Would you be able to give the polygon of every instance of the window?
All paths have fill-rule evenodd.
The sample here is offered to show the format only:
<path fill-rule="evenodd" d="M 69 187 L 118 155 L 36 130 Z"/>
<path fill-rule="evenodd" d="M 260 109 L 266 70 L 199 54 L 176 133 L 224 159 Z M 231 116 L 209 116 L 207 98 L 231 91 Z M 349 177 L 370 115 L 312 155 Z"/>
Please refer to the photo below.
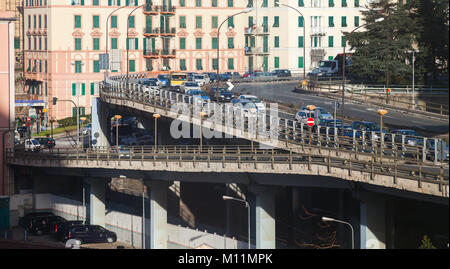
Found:
<path fill-rule="evenodd" d="M 81 61 L 75 61 L 75 73 L 80 73 L 82 72 L 82 68 L 81 68 L 82 66 Z"/>
<path fill-rule="evenodd" d="M 233 0 L 228 0 L 228 5 L 226 6 L 230 7 L 233 7 Z"/>
<path fill-rule="evenodd" d="M 129 60 L 129 72 L 135 72 L 135 60 Z"/>
<path fill-rule="evenodd" d="M 93 50 L 98 50 L 100 49 L 99 46 L 100 39 L 98 38 L 93 38 Z"/>
<path fill-rule="evenodd" d="M 41 15 L 39 15 L 38 20 L 38 27 L 41 28 L 42 28 L 42 19 Z"/>
<path fill-rule="evenodd" d="M 99 60 L 94 60 L 93 63 L 93 72 L 95 73 L 99 73 L 100 71 L 100 64 Z"/>
<path fill-rule="evenodd" d="M 274 46 L 275 48 L 279 48 L 279 36 L 275 36 L 274 39 Z"/>
<path fill-rule="evenodd" d="M 328 47 L 333 47 L 334 45 L 334 37 L 332 36 L 328 36 Z"/>
<path fill-rule="evenodd" d="M 98 83 L 93 83 L 89 84 L 91 85 L 91 90 L 90 94 L 93 95 L 97 95 L 98 93 Z"/>
<path fill-rule="evenodd" d="M 274 7 L 279 7 L 279 3 L 277 2 L 280 0 L 274 0 Z"/>
<path fill-rule="evenodd" d="M 330 7 L 334 7 L 334 0 L 328 0 L 328 6 Z"/>
<path fill-rule="evenodd" d="M 179 19 L 179 27 L 182 28 L 186 28 L 186 17 L 184 16 L 180 16 Z"/>
<path fill-rule="evenodd" d="M 342 7 L 347 7 L 347 1 L 346 0 L 342 0 Z"/>
<path fill-rule="evenodd" d="M 304 7 L 304 1 L 302 0 L 298 0 L 298 6 L 300 7 Z"/>
<path fill-rule="evenodd" d="M 128 25 L 129 23 L 129 28 L 135 28 L 135 16 L 130 16 L 129 18 Z"/>
<path fill-rule="evenodd" d="M 262 3 L 261 7 L 268 7 L 268 0 L 263 0 Z"/>
<path fill-rule="evenodd" d="M 254 17 L 250 16 L 248 18 L 248 27 L 252 27 L 253 25 L 253 18 Z"/>
<path fill-rule="evenodd" d="M 342 16 L 341 19 L 341 27 L 347 27 L 346 16 Z"/>
<path fill-rule="evenodd" d="M 40 36 L 39 39 L 39 50 L 42 50 L 42 40 Z"/>
<path fill-rule="evenodd" d="M 268 18 L 267 16 L 263 16 L 263 30 L 264 32 L 268 32 Z"/>
<path fill-rule="evenodd" d="M 180 0 L 179 3 L 180 7 L 185 7 L 185 0 Z"/>
<path fill-rule="evenodd" d="M 20 38 L 15 37 L 14 40 L 14 48 L 16 49 L 20 49 Z"/>
<path fill-rule="evenodd" d="M 99 17 L 98 15 L 94 15 L 93 18 L 93 28 L 99 28 Z"/>
<path fill-rule="evenodd" d="M 355 16 L 354 19 L 354 26 L 357 27 L 359 26 L 359 16 Z"/>
<path fill-rule="evenodd" d="M 44 15 L 44 28 L 47 28 L 47 15 Z"/>
<path fill-rule="evenodd" d="M 117 28 L 117 16 L 111 16 L 111 28 Z"/>
<path fill-rule="evenodd" d="M 299 16 L 298 19 L 298 27 L 304 27 L 304 18 L 301 16 Z"/>
<path fill-rule="evenodd" d="M 274 68 L 279 68 L 279 57 L 274 57 Z"/>
<path fill-rule="evenodd" d="M 28 15 L 28 28 L 31 28 L 31 15 Z"/>
<path fill-rule="evenodd" d="M 217 58 L 213 58 L 212 60 L 212 64 L 213 70 L 217 70 L 217 66 L 218 60 L 217 62 L 218 59 Z"/>
<path fill-rule="evenodd" d="M 346 43 L 346 41 L 345 36 L 342 36 L 341 39 L 341 47 L 345 47 Z"/>
<path fill-rule="evenodd" d="M 118 39 L 116 38 L 111 38 L 111 49 L 117 49 L 118 47 Z"/>
<path fill-rule="evenodd" d="M 234 17 L 229 17 L 227 21 L 228 21 L 228 28 L 234 28 Z"/>
<path fill-rule="evenodd" d="M 202 49 L 202 38 L 196 38 L 196 49 Z"/>
<path fill-rule="evenodd" d="M 33 28 L 36 28 L 36 15 L 34 15 L 33 18 Z"/>
<path fill-rule="evenodd" d="M 82 45 L 81 44 L 81 38 L 75 38 L 75 50 L 81 50 Z"/>
<path fill-rule="evenodd" d="M 197 30 L 198 28 L 202 28 L 202 17 L 200 16 L 196 16 L 196 26 Z"/>
<path fill-rule="evenodd" d="M 228 61 L 228 70 L 233 70 L 234 68 L 234 59 L 233 58 L 229 58 Z"/>
<path fill-rule="evenodd" d="M 304 44 L 304 37 L 303 36 L 299 36 L 298 39 L 298 46 L 299 48 L 303 48 Z"/>
<path fill-rule="evenodd" d="M 263 52 L 268 52 L 268 36 L 263 36 Z"/>
<path fill-rule="evenodd" d="M 195 6 L 197 7 L 201 7 L 201 0 L 195 0 L 196 4 Z"/>
<path fill-rule="evenodd" d="M 185 47 L 186 43 L 186 38 L 180 38 L 180 47 L 179 45 L 180 49 L 186 49 L 186 45 Z"/>
<path fill-rule="evenodd" d="M 93 0 L 93 4 L 94 6 L 98 6 L 99 4 L 99 0 Z"/>
<path fill-rule="evenodd" d="M 212 27 L 213 29 L 218 28 L 218 18 L 217 16 L 213 16 L 212 19 Z"/>
<path fill-rule="evenodd" d="M 74 18 L 74 28 L 81 28 L 81 16 L 79 15 L 75 15 Z"/>
<path fill-rule="evenodd" d="M 253 7 L 253 0 L 248 0 L 248 3 L 246 7 L 249 8 Z"/>
<path fill-rule="evenodd" d="M 274 18 L 274 22 L 273 27 L 279 27 L 279 16 L 275 16 Z"/>
<path fill-rule="evenodd" d="M 212 40 L 212 49 L 217 49 L 218 43 L 218 38 L 217 37 L 213 37 Z"/>
<path fill-rule="evenodd" d="M 212 0 L 212 2 L 211 6 L 213 7 L 217 7 L 217 0 Z"/>
<path fill-rule="evenodd" d="M 298 68 L 303 68 L 304 66 L 304 57 L 298 57 Z"/>
<path fill-rule="evenodd" d="M 328 19 L 328 23 L 329 27 L 334 27 L 334 17 L 333 16 L 329 16 Z"/>
<path fill-rule="evenodd" d="M 187 70 L 186 65 L 186 59 L 180 59 L 180 70 Z"/>
<path fill-rule="evenodd" d="M 108 0 L 108 6 L 120 6 L 120 0 Z"/>
<path fill-rule="evenodd" d="M 357 7 L 359 7 L 359 0 L 355 0 L 354 2 L 354 6 Z"/>
<path fill-rule="evenodd" d="M 138 38 L 132 39 L 134 38 L 128 38 L 126 39 L 127 41 L 127 49 L 132 50 L 136 50 L 140 49 L 138 47 L 139 42 Z"/>
<path fill-rule="evenodd" d="M 233 37 L 229 37 L 228 40 L 228 49 L 233 49 L 234 47 L 234 38 Z"/>
<path fill-rule="evenodd" d="M 202 59 L 196 59 L 196 69 L 199 70 L 203 70 L 202 65 Z"/>

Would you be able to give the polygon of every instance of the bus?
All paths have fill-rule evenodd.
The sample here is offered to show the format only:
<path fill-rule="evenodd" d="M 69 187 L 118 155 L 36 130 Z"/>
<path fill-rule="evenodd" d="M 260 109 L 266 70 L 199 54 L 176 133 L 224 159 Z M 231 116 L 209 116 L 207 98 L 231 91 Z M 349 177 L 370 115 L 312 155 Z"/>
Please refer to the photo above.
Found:
<path fill-rule="evenodd" d="M 170 86 L 173 87 L 179 87 L 187 81 L 188 81 L 188 77 L 187 74 L 183 73 L 176 73 L 174 72 L 170 74 L 169 78 Z"/>

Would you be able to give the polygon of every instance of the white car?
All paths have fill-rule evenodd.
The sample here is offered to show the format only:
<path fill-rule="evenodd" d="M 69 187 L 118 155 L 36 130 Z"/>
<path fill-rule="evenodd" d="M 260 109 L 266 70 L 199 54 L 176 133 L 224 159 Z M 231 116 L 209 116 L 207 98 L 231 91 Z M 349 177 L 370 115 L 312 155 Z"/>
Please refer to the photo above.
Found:
<path fill-rule="evenodd" d="M 202 90 L 197 82 L 189 81 L 188 81 L 183 84 L 183 85 L 180 86 L 180 92 L 182 93 L 186 93 L 190 90 Z"/>
<path fill-rule="evenodd" d="M 240 95 L 238 99 L 242 100 L 245 99 L 250 101 L 254 103 L 255 104 L 258 111 L 258 112 L 262 112 L 266 110 L 265 104 L 256 96 L 252 95 Z"/>
<path fill-rule="evenodd" d="M 313 118 L 315 118 L 314 112 L 313 111 L 310 115 L 310 111 L 306 110 L 300 110 L 296 113 L 295 118 L 295 119 L 297 122 L 306 124 L 307 123 L 307 119 L 311 116 Z"/>
<path fill-rule="evenodd" d="M 257 116 L 257 112 L 258 110 L 255 103 L 251 101 L 246 99 L 243 99 L 239 100 L 238 98 L 237 102 L 234 102 L 234 107 L 242 109 L 244 113 L 244 117 L 247 118 L 251 117 L 255 117 Z"/>
<path fill-rule="evenodd" d="M 209 83 L 209 77 L 205 74 L 194 74 L 192 80 L 197 83 L 198 83 L 199 86 L 202 86 Z"/>

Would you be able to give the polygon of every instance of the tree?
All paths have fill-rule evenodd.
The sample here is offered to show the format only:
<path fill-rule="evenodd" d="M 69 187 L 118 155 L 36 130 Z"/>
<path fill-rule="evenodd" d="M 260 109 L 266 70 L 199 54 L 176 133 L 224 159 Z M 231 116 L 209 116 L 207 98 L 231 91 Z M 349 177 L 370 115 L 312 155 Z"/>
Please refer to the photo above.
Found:
<path fill-rule="evenodd" d="M 432 243 L 430 239 L 427 235 L 424 235 L 423 240 L 422 238 L 421 245 L 420 244 L 419 249 L 436 249 L 436 248 Z"/>
<path fill-rule="evenodd" d="M 415 41 L 415 37 L 416 25 L 410 14 L 410 10 L 405 6 L 389 0 L 379 0 L 381 1 L 371 3 L 368 11 L 362 11 L 363 16 L 366 24 L 365 31 L 355 31 L 352 33 L 344 33 L 346 38 L 354 52 L 352 59 L 353 64 L 351 69 L 356 78 L 371 83 L 384 83 L 387 87 L 391 84 L 404 83 L 408 82 L 410 77 L 412 67 L 406 63 L 406 51 L 412 49 L 412 45 Z M 376 20 L 381 18 L 385 19 L 382 21 L 376 22 Z"/>

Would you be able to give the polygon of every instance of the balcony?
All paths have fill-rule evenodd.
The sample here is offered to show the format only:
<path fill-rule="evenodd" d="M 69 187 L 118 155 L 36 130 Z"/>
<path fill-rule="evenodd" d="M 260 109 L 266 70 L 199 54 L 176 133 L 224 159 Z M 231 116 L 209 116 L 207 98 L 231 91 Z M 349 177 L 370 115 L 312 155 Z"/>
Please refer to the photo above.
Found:
<path fill-rule="evenodd" d="M 159 10 L 161 14 L 166 15 L 175 15 L 175 6 L 169 6 L 163 5 L 162 7 L 161 5 Z"/>
<path fill-rule="evenodd" d="M 29 80 L 34 81 L 43 82 L 44 80 L 43 74 L 41 73 L 29 71 L 25 72 L 25 80 Z"/>
<path fill-rule="evenodd" d="M 325 49 L 321 48 L 312 48 L 311 51 L 311 56 L 314 57 L 324 57 L 326 54 Z"/>
<path fill-rule="evenodd" d="M 147 5 L 144 8 L 143 14 L 144 13 L 146 15 L 158 15 L 159 9 L 160 9 L 159 6 Z"/>
<path fill-rule="evenodd" d="M 161 27 L 163 28 L 159 28 L 160 32 L 160 35 L 163 36 L 175 36 L 176 32 L 176 28 L 174 27 L 168 28 L 170 27 Z"/>
<path fill-rule="evenodd" d="M 174 49 L 163 49 L 162 51 L 161 49 L 161 54 L 160 54 L 162 58 L 175 58 L 176 56 L 176 50 Z"/>
<path fill-rule="evenodd" d="M 143 31 L 144 36 L 147 37 L 157 37 L 159 34 L 159 28 L 149 28 L 145 27 Z"/>
<path fill-rule="evenodd" d="M 324 27 L 314 26 L 315 27 L 311 27 L 311 34 L 309 35 L 318 36 L 322 36 L 326 35 L 326 31 Z"/>
<path fill-rule="evenodd" d="M 160 54 L 160 50 L 154 49 L 144 49 L 143 52 L 144 58 L 152 59 L 159 58 Z"/>
<path fill-rule="evenodd" d="M 246 47 L 245 55 L 247 56 L 254 55 L 268 55 L 270 54 L 268 50 L 264 50 L 263 48 L 259 47 L 258 48 Z"/>
<path fill-rule="evenodd" d="M 259 26 L 261 27 L 252 26 L 254 27 L 244 27 L 244 34 L 247 35 L 269 35 L 269 27 Z"/>

